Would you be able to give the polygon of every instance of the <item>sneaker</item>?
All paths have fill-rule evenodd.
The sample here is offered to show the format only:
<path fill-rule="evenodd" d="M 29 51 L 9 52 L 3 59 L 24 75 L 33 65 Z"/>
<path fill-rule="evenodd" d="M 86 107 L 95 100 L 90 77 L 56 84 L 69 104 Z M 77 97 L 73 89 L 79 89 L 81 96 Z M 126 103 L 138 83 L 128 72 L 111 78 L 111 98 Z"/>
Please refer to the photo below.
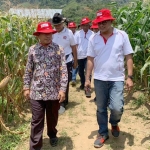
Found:
<path fill-rule="evenodd" d="M 99 135 L 96 140 L 95 139 L 94 146 L 95 148 L 99 148 L 103 146 L 106 140 L 109 139 L 109 136 L 107 136 Z"/>
<path fill-rule="evenodd" d="M 76 81 L 72 81 L 71 84 L 72 86 L 76 86 Z"/>
<path fill-rule="evenodd" d="M 54 138 L 50 138 L 50 145 L 53 147 L 57 146 L 58 140 L 58 138 L 56 137 Z"/>
<path fill-rule="evenodd" d="M 65 111 L 65 107 L 61 106 L 60 105 L 59 114 L 63 114 Z"/>
<path fill-rule="evenodd" d="M 115 126 L 111 126 L 112 128 L 111 127 L 111 132 L 114 137 L 119 137 L 120 131 L 119 126 L 117 125 Z"/>
<path fill-rule="evenodd" d="M 84 85 L 82 85 L 84 84 L 80 85 L 80 89 L 83 90 L 84 89 Z"/>

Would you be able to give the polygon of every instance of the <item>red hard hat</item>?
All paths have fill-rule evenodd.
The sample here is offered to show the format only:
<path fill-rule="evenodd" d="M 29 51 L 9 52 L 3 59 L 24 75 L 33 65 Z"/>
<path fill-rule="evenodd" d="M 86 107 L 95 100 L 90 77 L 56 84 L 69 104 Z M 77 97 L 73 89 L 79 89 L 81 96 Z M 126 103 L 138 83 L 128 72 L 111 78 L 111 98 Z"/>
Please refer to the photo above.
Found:
<path fill-rule="evenodd" d="M 68 28 L 76 28 L 76 26 L 75 22 L 71 22 L 68 24 Z"/>
<path fill-rule="evenodd" d="M 82 19 L 80 25 L 86 24 L 91 22 L 89 18 L 87 17 L 86 17 Z"/>
<path fill-rule="evenodd" d="M 35 32 L 32 34 L 36 36 L 40 33 L 52 33 L 53 34 L 57 32 L 57 31 L 53 29 L 50 23 L 51 22 L 42 22 L 40 23 L 39 23 L 37 27 L 36 32 Z"/>

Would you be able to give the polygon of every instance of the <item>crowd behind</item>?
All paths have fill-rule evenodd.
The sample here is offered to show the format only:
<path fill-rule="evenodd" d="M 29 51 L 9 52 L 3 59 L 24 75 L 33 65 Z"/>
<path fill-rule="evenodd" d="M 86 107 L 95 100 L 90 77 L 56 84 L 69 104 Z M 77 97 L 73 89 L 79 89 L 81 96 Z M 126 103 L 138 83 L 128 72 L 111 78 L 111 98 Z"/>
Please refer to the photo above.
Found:
<path fill-rule="evenodd" d="M 32 113 L 30 143 L 30 150 L 41 150 L 42 146 L 42 138 L 44 126 L 45 113 L 46 113 L 47 133 L 50 140 L 50 146 L 57 146 L 58 140 L 56 127 L 58 122 L 58 116 L 64 113 L 69 102 L 69 81 L 73 87 L 76 86 L 76 77 L 78 72 L 80 79 L 80 89 L 85 91 L 87 97 L 91 97 L 91 79 L 93 75 L 94 82 L 95 96 L 94 101 L 96 102 L 97 110 L 96 114 L 98 126 L 98 134 L 96 139 L 94 142 L 94 147 L 98 148 L 102 147 L 107 139 L 109 139 L 108 124 L 108 118 L 111 125 L 111 132 L 114 137 L 119 137 L 120 133 L 119 123 L 122 117 L 124 101 L 123 96 L 124 84 L 128 90 L 131 90 L 133 86 L 133 60 L 132 58 L 133 50 L 126 32 L 113 27 L 113 22 L 116 18 L 113 17 L 109 9 L 102 9 L 96 12 L 95 19 L 91 20 L 87 17 L 82 18 L 79 26 L 74 21 L 69 22 L 61 15 L 63 14 L 55 13 L 52 19 L 45 22 L 40 22 L 37 26 L 37 30 L 32 34 L 39 40 L 36 44 L 30 47 L 26 67 L 24 78 L 24 94 L 25 98 L 30 100 Z M 127 69 L 127 76 L 125 73 L 124 60 L 126 61 Z M 110 116 L 109 118 L 107 110 L 108 106 L 110 110 Z"/>

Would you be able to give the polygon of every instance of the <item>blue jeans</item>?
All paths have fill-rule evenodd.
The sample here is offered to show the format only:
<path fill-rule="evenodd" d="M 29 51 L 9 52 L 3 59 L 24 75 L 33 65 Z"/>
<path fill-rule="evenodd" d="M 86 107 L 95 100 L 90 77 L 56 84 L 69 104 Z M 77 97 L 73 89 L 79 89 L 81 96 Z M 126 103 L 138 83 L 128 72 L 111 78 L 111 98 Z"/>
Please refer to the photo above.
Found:
<path fill-rule="evenodd" d="M 73 67 L 72 72 L 72 81 L 76 81 L 77 71 L 78 73 L 78 66 L 75 70 Z"/>
<path fill-rule="evenodd" d="M 94 83 L 96 96 L 97 112 L 97 121 L 99 126 L 99 130 L 98 131 L 100 135 L 104 135 L 107 136 L 108 134 L 108 116 L 107 107 L 111 108 L 110 109 L 110 116 L 109 123 L 112 125 L 117 125 L 120 121 L 121 117 L 123 113 L 123 109 L 124 101 L 123 96 L 124 82 L 122 81 L 103 81 L 95 79 L 94 78 Z"/>

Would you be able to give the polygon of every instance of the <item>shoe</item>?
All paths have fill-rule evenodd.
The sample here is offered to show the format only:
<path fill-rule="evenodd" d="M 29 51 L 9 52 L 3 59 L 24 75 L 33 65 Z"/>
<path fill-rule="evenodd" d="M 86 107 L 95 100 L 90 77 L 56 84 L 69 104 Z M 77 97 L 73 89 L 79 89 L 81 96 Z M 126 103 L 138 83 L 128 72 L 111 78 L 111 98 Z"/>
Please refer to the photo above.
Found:
<path fill-rule="evenodd" d="M 84 85 L 82 85 L 84 84 L 80 85 L 80 89 L 83 90 L 84 89 Z"/>
<path fill-rule="evenodd" d="M 112 126 L 111 131 L 112 135 L 115 137 L 119 137 L 120 131 L 119 126 L 117 124 L 116 126 Z"/>
<path fill-rule="evenodd" d="M 57 146 L 58 140 L 58 138 L 56 137 L 54 138 L 50 138 L 50 145 L 53 147 Z"/>
<path fill-rule="evenodd" d="M 61 106 L 60 105 L 59 114 L 63 114 L 65 111 L 65 107 Z"/>
<path fill-rule="evenodd" d="M 109 139 L 109 136 L 107 136 L 99 135 L 96 140 L 95 139 L 94 146 L 95 148 L 99 148 L 103 146 L 106 140 Z"/>
<path fill-rule="evenodd" d="M 71 84 L 72 86 L 76 86 L 76 81 L 72 81 Z"/>

